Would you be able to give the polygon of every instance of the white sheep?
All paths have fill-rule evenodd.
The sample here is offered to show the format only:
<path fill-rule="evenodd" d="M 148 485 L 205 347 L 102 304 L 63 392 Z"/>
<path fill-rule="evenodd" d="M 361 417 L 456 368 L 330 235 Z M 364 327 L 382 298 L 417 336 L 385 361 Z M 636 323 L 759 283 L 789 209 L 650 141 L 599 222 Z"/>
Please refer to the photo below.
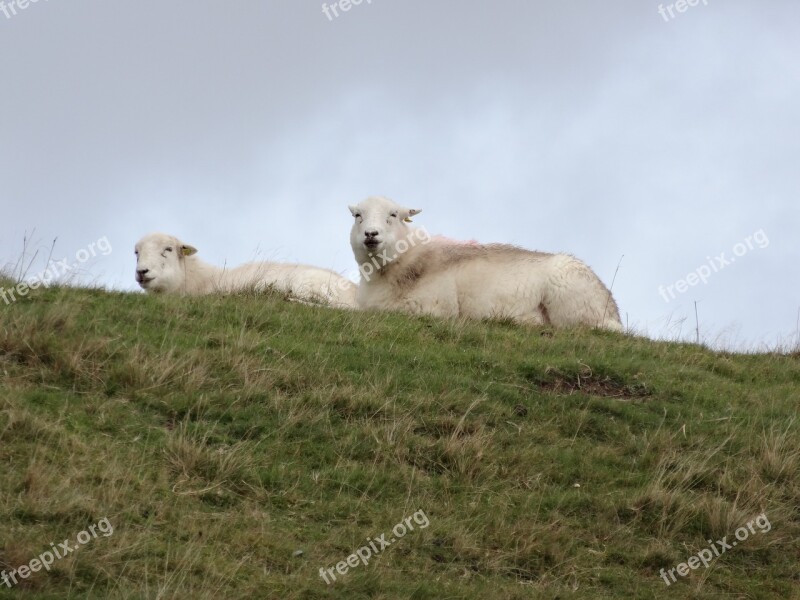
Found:
<path fill-rule="evenodd" d="M 520 323 L 549 324 L 559 327 L 585 325 L 619 331 L 623 330 L 617 305 L 607 288 L 587 265 L 570 255 L 535 252 L 509 245 L 495 244 L 484 245 L 473 242 L 460 243 L 446 238 L 432 237 L 423 229 L 409 226 L 410 217 L 422 211 L 402 207 L 387 198 L 371 197 L 358 205 L 349 207 L 355 221 L 351 230 L 351 245 L 362 276 L 357 296 L 359 308 L 397 310 L 414 314 L 428 314 L 445 317 L 492 318 L 510 318 Z"/>
<path fill-rule="evenodd" d="M 341 308 L 355 308 L 356 284 L 332 271 L 311 266 L 269 262 L 248 263 L 235 268 L 220 268 L 204 262 L 196 256 L 197 249 L 170 235 L 155 233 L 143 237 L 135 246 L 137 261 L 135 278 L 138 284 L 145 290 L 152 293 L 181 293 L 191 295 L 211 294 L 216 292 L 225 293 L 248 289 L 263 290 L 270 286 L 288 294 L 292 299 L 314 302 L 323 302 Z"/>

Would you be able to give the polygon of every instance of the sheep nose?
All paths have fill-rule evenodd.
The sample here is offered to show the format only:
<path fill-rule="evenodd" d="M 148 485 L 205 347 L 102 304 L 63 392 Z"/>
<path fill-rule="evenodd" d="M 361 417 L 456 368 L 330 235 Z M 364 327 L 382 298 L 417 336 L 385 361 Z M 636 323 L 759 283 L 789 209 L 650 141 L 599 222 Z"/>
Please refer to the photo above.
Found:
<path fill-rule="evenodd" d="M 366 238 L 374 238 L 378 236 L 379 232 L 377 230 L 374 230 L 370 231 L 366 231 L 365 234 Z"/>
<path fill-rule="evenodd" d="M 137 271 L 136 271 L 139 276 L 143 276 L 149 272 L 149 269 L 137 269 Z"/>

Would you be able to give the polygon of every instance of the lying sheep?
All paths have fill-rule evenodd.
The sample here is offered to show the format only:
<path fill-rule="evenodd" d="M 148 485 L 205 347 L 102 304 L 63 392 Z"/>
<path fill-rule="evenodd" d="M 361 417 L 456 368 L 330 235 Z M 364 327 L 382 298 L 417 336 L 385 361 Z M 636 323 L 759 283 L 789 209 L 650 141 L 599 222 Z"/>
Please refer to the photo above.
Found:
<path fill-rule="evenodd" d="M 356 206 L 349 207 L 355 221 L 351 231 L 351 245 L 362 274 L 356 300 L 361 309 L 398 310 L 415 314 L 428 314 L 446 317 L 493 318 L 510 318 L 520 323 L 549 324 L 559 327 L 585 325 L 619 331 L 623 329 L 616 304 L 610 292 L 590 268 L 573 256 L 529 251 L 515 246 L 496 244 L 458 243 L 446 238 L 432 237 L 424 230 L 411 227 L 406 223 L 421 210 L 404 208 L 384 197 L 372 197 Z"/>
<path fill-rule="evenodd" d="M 196 248 L 166 234 L 154 233 L 144 237 L 135 246 L 137 261 L 135 278 L 138 284 L 145 290 L 152 293 L 182 293 L 192 295 L 208 294 L 217 292 L 224 293 L 248 289 L 263 290 L 270 286 L 288 294 L 294 299 L 315 302 L 325 302 L 333 306 L 345 308 L 355 308 L 356 284 L 329 270 L 310 266 L 268 262 L 249 263 L 232 269 L 224 269 L 205 263 L 196 256 Z"/>

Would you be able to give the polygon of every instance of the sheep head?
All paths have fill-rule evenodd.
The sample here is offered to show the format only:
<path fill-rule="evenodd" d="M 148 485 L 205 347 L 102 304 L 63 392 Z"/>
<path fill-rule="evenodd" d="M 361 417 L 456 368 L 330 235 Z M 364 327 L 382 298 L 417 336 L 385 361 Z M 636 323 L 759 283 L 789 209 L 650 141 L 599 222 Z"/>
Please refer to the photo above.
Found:
<path fill-rule="evenodd" d="M 185 258 L 197 254 L 197 249 L 190 245 L 185 244 L 175 237 L 166 234 L 154 233 L 144 237 L 135 245 L 135 253 L 137 260 L 135 278 L 140 287 L 148 292 L 163 293 L 177 292 L 181 290 L 185 280 Z"/>
<path fill-rule="evenodd" d="M 374 256 L 383 261 L 383 266 L 403 253 L 398 251 L 398 242 L 404 241 L 406 250 L 408 249 L 408 238 L 416 230 L 406 224 L 411 221 L 410 217 L 420 213 L 421 209 L 411 209 L 403 207 L 384 197 L 371 197 L 355 206 L 348 207 L 355 220 L 351 230 L 350 238 L 355 257 L 359 264 L 370 261 Z"/>

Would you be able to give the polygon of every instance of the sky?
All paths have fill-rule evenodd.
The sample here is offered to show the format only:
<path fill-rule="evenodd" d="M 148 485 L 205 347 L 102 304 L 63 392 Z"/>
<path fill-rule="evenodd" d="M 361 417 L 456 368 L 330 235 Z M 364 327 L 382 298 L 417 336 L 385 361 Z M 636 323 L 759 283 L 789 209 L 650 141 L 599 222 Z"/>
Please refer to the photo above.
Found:
<path fill-rule="evenodd" d="M 6 0 L 0 12 L 0 263 L 9 271 L 24 258 L 28 276 L 45 270 L 50 255 L 72 281 L 139 293 L 134 277 L 134 243 L 148 232 L 163 231 L 197 247 L 202 259 L 222 266 L 260 259 L 299 262 L 330 268 L 357 280 L 358 271 L 349 245 L 350 205 L 376 194 L 424 211 L 414 221 L 433 234 L 573 254 L 587 262 L 614 291 L 625 324 L 635 332 L 658 339 L 695 339 L 697 323 L 704 343 L 740 351 L 793 346 L 800 337 L 800 282 L 797 277 L 800 174 L 800 3 L 793 1 L 700 0 L 695 6 L 645 0 L 544 2 L 536 0 L 454 1 L 366 0 L 343 11 L 340 3 L 306 0 L 158 1 L 40 0 L 23 8 Z"/>

